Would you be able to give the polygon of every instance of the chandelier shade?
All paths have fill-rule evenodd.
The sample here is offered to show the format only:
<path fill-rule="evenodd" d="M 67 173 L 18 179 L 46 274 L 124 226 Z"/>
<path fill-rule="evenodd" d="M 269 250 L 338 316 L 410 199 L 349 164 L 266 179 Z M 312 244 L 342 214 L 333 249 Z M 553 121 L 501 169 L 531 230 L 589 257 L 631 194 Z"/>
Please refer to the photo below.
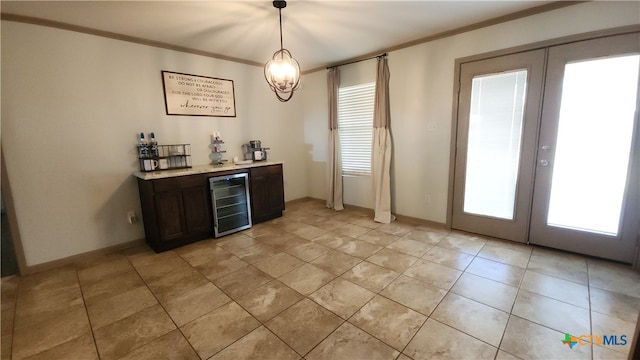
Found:
<path fill-rule="evenodd" d="M 291 52 L 283 47 L 282 32 L 282 22 L 281 9 L 286 7 L 286 1 L 274 1 L 272 5 L 278 9 L 279 13 L 280 35 L 280 50 L 276 51 L 271 59 L 265 65 L 264 72 L 265 78 L 271 89 L 280 101 L 285 102 L 289 100 L 293 95 L 294 91 L 300 87 L 300 68 L 296 59 L 292 57 Z"/>

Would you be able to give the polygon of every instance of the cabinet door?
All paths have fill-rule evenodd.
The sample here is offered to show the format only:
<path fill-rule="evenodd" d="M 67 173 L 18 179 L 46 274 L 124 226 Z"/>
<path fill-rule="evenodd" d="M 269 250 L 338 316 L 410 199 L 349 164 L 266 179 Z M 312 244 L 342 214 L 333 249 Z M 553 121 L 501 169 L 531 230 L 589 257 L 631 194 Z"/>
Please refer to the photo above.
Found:
<path fill-rule="evenodd" d="M 160 241 L 168 241 L 182 237 L 186 234 L 186 225 L 184 219 L 184 213 L 182 201 L 182 191 L 170 191 L 168 192 L 157 193 L 155 196 L 155 201 L 160 237 Z"/>
<path fill-rule="evenodd" d="M 255 169 L 251 169 L 251 206 L 253 222 L 255 223 L 260 221 L 264 218 L 269 216 L 270 212 L 269 199 L 269 192 L 268 181 L 266 172 Z"/>
<path fill-rule="evenodd" d="M 253 168 L 251 170 L 251 192 L 252 214 L 253 222 L 256 223 L 282 216 L 282 212 L 284 209 L 284 195 L 282 165 L 275 165 Z"/>
<path fill-rule="evenodd" d="M 208 188 L 205 186 L 186 188 L 182 191 L 182 195 L 184 208 L 184 215 L 187 233 L 194 233 L 210 231 L 212 227 L 212 217 L 210 211 Z"/>
<path fill-rule="evenodd" d="M 269 208 L 271 213 L 284 211 L 284 193 L 283 178 L 281 166 L 278 165 L 277 171 L 272 172 L 267 175 L 267 181 L 269 192 Z"/>

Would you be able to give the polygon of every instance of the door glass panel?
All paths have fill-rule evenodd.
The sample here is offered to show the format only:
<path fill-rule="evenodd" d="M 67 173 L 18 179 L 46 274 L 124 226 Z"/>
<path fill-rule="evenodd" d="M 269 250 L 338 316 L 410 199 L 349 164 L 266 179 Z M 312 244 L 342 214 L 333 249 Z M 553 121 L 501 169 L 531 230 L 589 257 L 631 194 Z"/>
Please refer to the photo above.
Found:
<path fill-rule="evenodd" d="M 473 214 L 513 220 L 517 180 L 520 157 L 527 76 L 527 69 L 502 73 L 473 77 L 470 110 L 464 198 L 464 212 Z"/>
<path fill-rule="evenodd" d="M 575 62 L 565 65 L 558 130 L 547 221 L 547 225 L 615 236 L 618 232 L 629 161 L 637 93 L 639 64 L 640 56 L 634 55 Z"/>

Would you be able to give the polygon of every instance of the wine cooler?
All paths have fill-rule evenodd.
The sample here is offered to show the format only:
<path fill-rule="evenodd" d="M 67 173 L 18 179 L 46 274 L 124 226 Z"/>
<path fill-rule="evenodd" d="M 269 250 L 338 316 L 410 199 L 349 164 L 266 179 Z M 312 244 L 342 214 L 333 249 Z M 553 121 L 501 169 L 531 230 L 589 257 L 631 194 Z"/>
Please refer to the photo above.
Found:
<path fill-rule="evenodd" d="M 215 237 L 221 236 L 252 227 L 248 185 L 248 173 L 233 174 L 235 175 L 214 177 L 209 179 L 213 205 L 214 221 L 214 231 Z"/>

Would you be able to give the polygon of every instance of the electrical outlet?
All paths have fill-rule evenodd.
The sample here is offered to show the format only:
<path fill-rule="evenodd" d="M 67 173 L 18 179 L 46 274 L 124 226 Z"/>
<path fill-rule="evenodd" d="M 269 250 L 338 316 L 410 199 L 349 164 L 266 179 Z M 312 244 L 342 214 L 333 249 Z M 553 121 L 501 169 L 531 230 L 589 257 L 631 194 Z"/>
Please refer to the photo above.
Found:
<path fill-rule="evenodd" d="M 127 214 L 128 223 L 133 224 L 137 222 L 137 217 L 135 211 L 128 211 Z"/>
<path fill-rule="evenodd" d="M 425 194 L 425 197 L 424 198 L 426 203 L 429 204 L 431 203 L 431 195 L 429 194 Z"/>

